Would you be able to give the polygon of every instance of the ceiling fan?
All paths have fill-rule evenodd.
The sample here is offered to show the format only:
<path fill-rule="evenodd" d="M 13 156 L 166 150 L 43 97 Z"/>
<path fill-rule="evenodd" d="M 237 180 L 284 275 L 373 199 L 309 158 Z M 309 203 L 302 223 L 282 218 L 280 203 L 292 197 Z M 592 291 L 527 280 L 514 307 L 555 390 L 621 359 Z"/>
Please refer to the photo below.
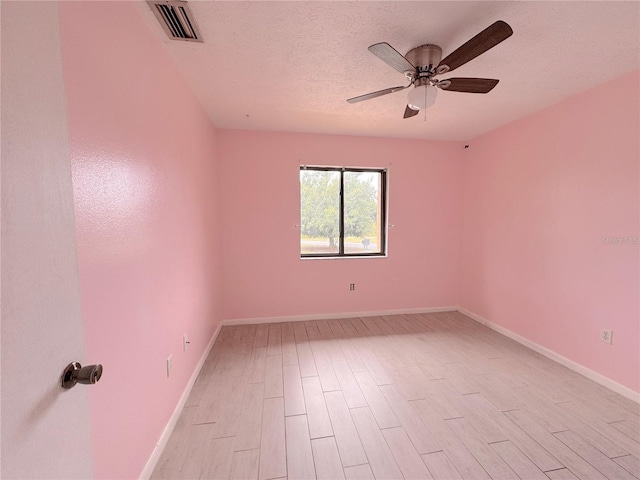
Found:
<path fill-rule="evenodd" d="M 500 19 L 442 59 L 442 50 L 439 46 L 430 44 L 420 46 L 410 50 L 404 57 L 386 42 L 374 44 L 369 47 L 369 51 L 393 68 L 404 74 L 409 83 L 408 85 L 389 88 L 348 99 L 347 102 L 354 103 L 397 92 L 413 86 L 413 90 L 409 92 L 407 104 L 403 118 L 408 118 L 417 115 L 421 109 L 426 109 L 435 103 L 437 89 L 459 92 L 476 93 L 487 93 L 493 89 L 500 80 L 495 79 L 475 78 L 452 78 L 439 80 L 434 77 L 454 70 L 499 44 L 513 34 L 511 27 Z"/>

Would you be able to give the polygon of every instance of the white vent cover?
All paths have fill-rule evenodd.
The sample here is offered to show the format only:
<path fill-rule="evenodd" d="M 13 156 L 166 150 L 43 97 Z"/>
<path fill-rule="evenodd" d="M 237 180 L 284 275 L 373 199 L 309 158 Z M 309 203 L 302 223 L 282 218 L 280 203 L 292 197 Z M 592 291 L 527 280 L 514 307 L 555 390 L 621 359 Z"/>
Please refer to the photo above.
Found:
<path fill-rule="evenodd" d="M 178 0 L 156 0 L 147 2 L 170 39 L 197 42 L 203 42 L 202 38 L 196 23 L 186 1 Z"/>

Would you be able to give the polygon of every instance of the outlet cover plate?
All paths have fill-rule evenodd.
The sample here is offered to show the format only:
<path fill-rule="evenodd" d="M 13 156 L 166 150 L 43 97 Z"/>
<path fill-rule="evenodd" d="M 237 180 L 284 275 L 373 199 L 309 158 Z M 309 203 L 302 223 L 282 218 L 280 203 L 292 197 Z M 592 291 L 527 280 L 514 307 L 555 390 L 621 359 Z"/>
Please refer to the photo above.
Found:
<path fill-rule="evenodd" d="M 612 337 L 613 331 L 611 330 L 602 330 L 601 335 L 601 341 L 610 345 L 612 344 Z"/>
<path fill-rule="evenodd" d="M 167 377 L 170 377 L 173 365 L 173 357 L 171 354 L 167 359 L 167 367 L 166 365 L 167 371 Z"/>

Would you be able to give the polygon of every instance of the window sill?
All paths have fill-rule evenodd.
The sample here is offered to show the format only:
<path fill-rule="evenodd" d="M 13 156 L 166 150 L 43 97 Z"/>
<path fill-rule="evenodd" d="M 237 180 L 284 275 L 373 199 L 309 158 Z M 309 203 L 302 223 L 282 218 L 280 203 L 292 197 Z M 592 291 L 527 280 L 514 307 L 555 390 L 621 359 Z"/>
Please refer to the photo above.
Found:
<path fill-rule="evenodd" d="M 299 259 L 304 261 L 311 260 L 338 260 L 361 259 L 383 259 L 388 258 L 388 254 L 383 255 L 365 255 L 343 256 L 304 256 L 306 257 L 300 256 Z"/>

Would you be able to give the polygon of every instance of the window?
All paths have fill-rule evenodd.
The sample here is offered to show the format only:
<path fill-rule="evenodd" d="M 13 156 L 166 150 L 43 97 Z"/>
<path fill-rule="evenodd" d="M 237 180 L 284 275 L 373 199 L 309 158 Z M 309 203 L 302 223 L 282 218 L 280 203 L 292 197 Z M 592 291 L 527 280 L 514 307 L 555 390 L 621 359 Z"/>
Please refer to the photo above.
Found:
<path fill-rule="evenodd" d="M 300 249 L 301 257 L 343 257 L 384 256 L 386 249 L 386 170 L 375 169 L 317 167 L 304 167 L 300 167 L 300 198 L 301 206 Z"/>

